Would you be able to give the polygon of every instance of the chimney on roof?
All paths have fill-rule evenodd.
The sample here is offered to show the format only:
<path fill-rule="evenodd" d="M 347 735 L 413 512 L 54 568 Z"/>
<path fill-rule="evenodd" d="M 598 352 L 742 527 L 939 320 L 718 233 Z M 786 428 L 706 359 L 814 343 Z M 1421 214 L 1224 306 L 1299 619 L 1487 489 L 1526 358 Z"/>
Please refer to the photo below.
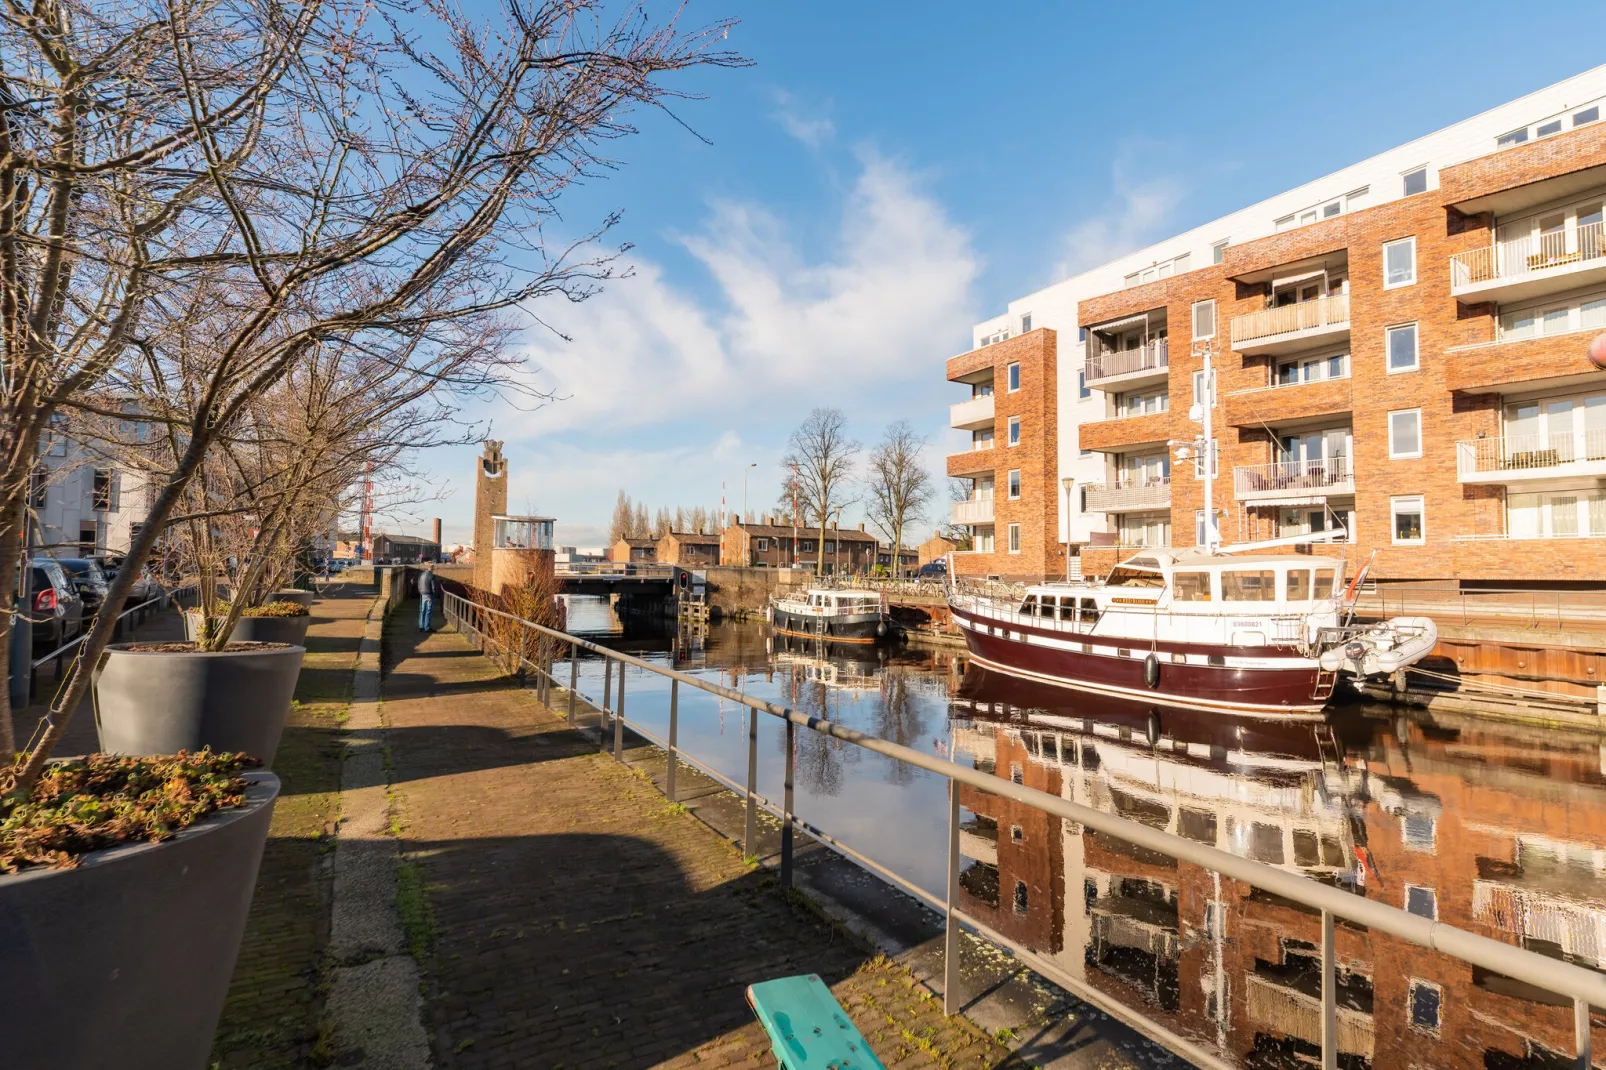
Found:
<path fill-rule="evenodd" d="M 860 533 L 865 531 L 865 523 L 860 521 L 859 528 Z"/>

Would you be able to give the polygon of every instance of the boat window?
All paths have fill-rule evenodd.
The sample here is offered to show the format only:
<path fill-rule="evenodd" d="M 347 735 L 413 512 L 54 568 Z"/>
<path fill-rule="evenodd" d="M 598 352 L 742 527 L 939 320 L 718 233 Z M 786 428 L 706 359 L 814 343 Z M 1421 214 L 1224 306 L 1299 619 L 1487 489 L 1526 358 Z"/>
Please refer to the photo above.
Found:
<path fill-rule="evenodd" d="M 1038 608 L 1038 595 L 1028 595 L 1023 601 L 1019 611 L 1022 615 L 1036 615 Z"/>
<path fill-rule="evenodd" d="M 1105 585 L 1111 587 L 1159 588 L 1164 586 L 1164 577 L 1159 573 L 1130 567 L 1123 565 L 1112 570 Z"/>
<path fill-rule="evenodd" d="M 1178 601 L 1212 601 L 1211 575 L 1207 570 L 1197 572 L 1178 572 L 1173 574 L 1174 599 Z"/>
<path fill-rule="evenodd" d="M 1100 614 L 1096 601 L 1091 598 L 1082 598 L 1080 605 L 1080 615 L 1082 623 L 1094 623 L 1098 621 Z"/>
<path fill-rule="evenodd" d="M 1331 570 L 1322 569 L 1316 571 L 1312 598 L 1323 599 L 1332 597 L 1338 581 L 1338 573 Z"/>
<path fill-rule="evenodd" d="M 1275 571 L 1268 569 L 1263 570 L 1229 570 L 1222 573 L 1223 599 L 1227 601 L 1268 601 L 1275 600 Z"/>
<path fill-rule="evenodd" d="M 1060 598 L 1059 620 L 1068 621 L 1074 621 L 1076 617 L 1076 597 L 1064 596 Z"/>
<path fill-rule="evenodd" d="M 1292 601 L 1301 601 L 1308 600 L 1311 596 L 1311 570 L 1297 569 L 1289 572 L 1287 578 L 1287 600 Z"/>

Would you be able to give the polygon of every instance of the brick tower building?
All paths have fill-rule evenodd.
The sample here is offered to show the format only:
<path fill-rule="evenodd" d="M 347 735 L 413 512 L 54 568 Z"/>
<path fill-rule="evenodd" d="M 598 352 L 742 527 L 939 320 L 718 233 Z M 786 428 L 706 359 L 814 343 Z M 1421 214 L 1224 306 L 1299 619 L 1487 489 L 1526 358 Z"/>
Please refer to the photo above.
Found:
<path fill-rule="evenodd" d="M 502 442 L 487 439 L 476 472 L 474 527 L 474 585 L 482 589 L 490 589 L 492 580 L 492 549 L 494 532 L 493 516 L 506 513 L 507 495 L 506 461 L 502 454 Z"/>

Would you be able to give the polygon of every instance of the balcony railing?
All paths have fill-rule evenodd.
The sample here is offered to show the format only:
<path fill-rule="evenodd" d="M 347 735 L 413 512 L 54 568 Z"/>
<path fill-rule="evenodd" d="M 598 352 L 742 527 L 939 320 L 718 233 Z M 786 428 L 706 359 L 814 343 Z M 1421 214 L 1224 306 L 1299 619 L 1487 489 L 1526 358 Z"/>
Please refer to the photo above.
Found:
<path fill-rule="evenodd" d="M 1234 467 L 1234 481 L 1235 497 L 1242 499 L 1306 492 L 1327 494 L 1354 493 L 1353 461 L 1347 455 L 1303 460 L 1292 460 L 1260 465 Z"/>
<path fill-rule="evenodd" d="M 1586 263 L 1606 259 L 1606 230 L 1601 223 L 1590 223 L 1571 230 L 1525 237 L 1455 254 L 1450 259 L 1452 292 L 1482 283 L 1532 277 Z"/>
<path fill-rule="evenodd" d="M 1087 511 L 1116 512 L 1167 507 L 1170 503 L 1170 492 L 1169 479 L 1118 481 L 1111 485 L 1091 485 L 1087 487 Z"/>
<path fill-rule="evenodd" d="M 1340 294 L 1233 317 L 1230 324 L 1233 345 L 1274 338 L 1278 336 L 1317 328 L 1334 327 L 1348 323 L 1350 316 L 1350 302 L 1348 294 Z"/>
<path fill-rule="evenodd" d="M 991 394 L 975 396 L 966 401 L 951 405 L 950 410 L 950 426 L 957 429 L 976 429 L 983 426 L 992 427 L 995 416 L 995 397 Z"/>
<path fill-rule="evenodd" d="M 1460 441 L 1456 443 L 1458 476 L 1462 479 L 1490 474 L 1552 473 L 1567 474 L 1553 470 L 1588 462 L 1606 462 L 1606 428 L 1544 435 L 1528 435 Z"/>
<path fill-rule="evenodd" d="M 993 523 L 995 515 L 994 498 L 963 500 L 952 504 L 951 523 L 958 525 L 981 525 Z"/>
<path fill-rule="evenodd" d="M 1139 372 L 1168 368 L 1168 341 L 1165 337 L 1152 340 L 1136 349 L 1116 352 L 1100 352 L 1089 357 L 1086 364 L 1086 379 L 1089 384 L 1102 380 Z"/>

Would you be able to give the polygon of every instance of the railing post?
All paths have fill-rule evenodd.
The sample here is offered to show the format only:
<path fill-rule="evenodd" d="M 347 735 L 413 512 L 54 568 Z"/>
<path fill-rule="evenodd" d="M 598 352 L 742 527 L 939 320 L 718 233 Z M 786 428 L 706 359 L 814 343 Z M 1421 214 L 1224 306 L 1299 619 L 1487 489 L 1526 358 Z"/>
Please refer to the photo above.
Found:
<path fill-rule="evenodd" d="M 612 673 L 613 667 L 611 658 L 605 653 L 603 657 L 604 671 L 604 687 L 599 726 L 599 739 L 605 751 L 607 747 L 605 734 L 609 727 L 611 703 Z"/>
<path fill-rule="evenodd" d="M 678 679 L 672 679 L 669 709 L 667 784 L 667 795 L 671 806 L 678 802 L 676 782 L 678 761 L 677 750 L 678 722 Z"/>
<path fill-rule="evenodd" d="M 959 929 L 956 916 L 959 888 L 959 871 L 960 859 L 959 836 L 960 812 L 958 782 L 949 780 L 948 866 L 946 892 L 946 922 L 944 960 L 944 1014 L 951 1016 L 959 1011 L 961 1005 L 958 990 L 960 974 L 959 965 Z"/>
<path fill-rule="evenodd" d="M 623 762 L 623 739 L 625 700 L 625 664 L 622 660 L 619 664 L 619 685 L 613 724 L 613 748 L 615 761 Z"/>
<path fill-rule="evenodd" d="M 1592 1070 L 1592 1041 L 1590 1017 L 1590 1007 L 1586 999 L 1574 999 L 1575 1021 L 1575 1048 L 1577 1067 L 1581 1070 Z"/>
<path fill-rule="evenodd" d="M 576 697 L 578 673 L 578 651 L 576 645 L 571 641 L 570 646 L 571 672 L 570 677 L 567 711 L 567 720 L 570 727 L 574 727 L 576 710 Z"/>
<path fill-rule="evenodd" d="M 794 785 L 796 730 L 795 723 L 787 719 L 785 733 L 785 760 L 783 818 L 780 880 L 783 887 L 792 887 L 793 851 Z"/>
<path fill-rule="evenodd" d="M 1323 910 L 1321 916 L 1321 988 L 1322 996 L 1321 1027 L 1322 1070 L 1336 1070 L 1338 1034 L 1337 1024 L 1334 926 L 1335 922 L 1333 914 L 1327 910 Z"/>
<path fill-rule="evenodd" d="M 756 859 L 758 855 L 756 840 L 756 815 L 757 739 L 758 709 L 748 708 L 748 756 L 746 790 L 744 845 L 744 854 Z"/>

